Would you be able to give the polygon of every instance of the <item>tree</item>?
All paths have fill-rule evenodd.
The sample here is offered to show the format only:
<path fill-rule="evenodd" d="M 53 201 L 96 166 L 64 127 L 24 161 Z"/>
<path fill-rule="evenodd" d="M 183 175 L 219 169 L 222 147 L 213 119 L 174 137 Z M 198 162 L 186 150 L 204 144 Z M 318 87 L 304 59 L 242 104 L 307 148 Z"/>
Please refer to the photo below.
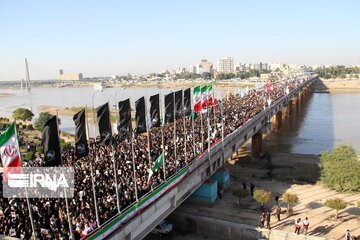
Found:
<path fill-rule="evenodd" d="M 291 204 L 297 204 L 299 200 L 298 201 L 298 196 L 295 194 L 285 193 L 283 197 L 283 201 L 287 203 L 288 205 L 287 210 L 287 214 L 290 215 L 292 211 Z"/>
<path fill-rule="evenodd" d="M 13 112 L 12 116 L 15 120 L 30 121 L 33 119 L 31 118 L 35 115 L 28 109 L 24 108 L 18 108 Z"/>
<path fill-rule="evenodd" d="M 249 195 L 249 192 L 247 190 L 243 189 L 238 189 L 233 191 L 233 195 L 238 197 L 239 199 L 239 208 L 241 204 L 241 200 Z"/>
<path fill-rule="evenodd" d="M 335 199 L 329 199 L 325 202 L 325 206 L 326 206 L 335 210 L 336 210 L 335 220 L 336 219 L 337 221 L 338 217 L 338 211 L 346 208 L 347 204 L 348 203 L 338 198 L 333 198 Z"/>
<path fill-rule="evenodd" d="M 38 115 L 40 116 L 35 120 L 35 125 L 36 129 L 40 130 L 38 131 L 43 131 L 44 125 L 52 116 L 53 118 L 53 115 L 48 112 L 42 112 Z"/>
<path fill-rule="evenodd" d="M 357 207 L 360 208 L 360 201 L 357 202 Z"/>
<path fill-rule="evenodd" d="M 320 163 L 321 161 L 321 181 L 328 187 L 336 191 L 343 192 L 356 192 L 360 191 L 360 161 L 358 161 L 357 155 L 355 151 L 351 146 L 347 145 L 340 145 L 332 150 L 332 152 L 326 151 L 321 154 Z"/>
<path fill-rule="evenodd" d="M 211 79 L 211 73 L 207 72 L 203 72 L 202 75 L 203 78 L 206 79 Z"/>
<path fill-rule="evenodd" d="M 257 202 L 261 203 L 261 207 L 264 207 L 264 204 L 271 201 L 272 197 L 272 193 L 269 191 L 267 191 L 263 189 L 259 189 L 254 192 L 254 198 Z"/>

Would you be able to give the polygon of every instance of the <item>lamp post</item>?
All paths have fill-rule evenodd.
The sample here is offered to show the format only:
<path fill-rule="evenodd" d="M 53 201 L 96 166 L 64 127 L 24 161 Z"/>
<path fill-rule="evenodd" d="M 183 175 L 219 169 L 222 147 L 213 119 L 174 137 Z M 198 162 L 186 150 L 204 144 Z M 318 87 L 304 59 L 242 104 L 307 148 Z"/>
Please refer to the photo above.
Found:
<path fill-rule="evenodd" d="M 94 92 L 94 93 L 92 97 L 92 106 L 93 116 L 94 132 L 94 142 L 96 142 L 96 126 L 95 117 L 96 119 L 95 115 L 94 102 L 95 95 L 98 93 L 103 92 L 102 88 L 101 90 Z"/>
<path fill-rule="evenodd" d="M 117 89 L 115 92 L 115 108 L 116 114 L 115 112 L 116 118 L 116 128 L 118 128 L 119 121 L 118 116 L 118 108 L 117 97 L 118 91 L 121 89 Z"/>

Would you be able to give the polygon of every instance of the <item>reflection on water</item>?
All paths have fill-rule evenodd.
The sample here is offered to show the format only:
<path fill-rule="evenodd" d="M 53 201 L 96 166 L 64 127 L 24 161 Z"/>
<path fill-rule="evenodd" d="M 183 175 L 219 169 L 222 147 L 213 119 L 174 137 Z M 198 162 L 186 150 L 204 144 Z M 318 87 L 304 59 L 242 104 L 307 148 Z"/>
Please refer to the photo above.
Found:
<path fill-rule="evenodd" d="M 360 124 L 360 112 L 356 109 L 359 109 L 360 98 L 360 94 L 330 94 L 312 93 L 309 99 L 302 106 L 296 115 L 295 111 L 291 118 L 283 119 L 283 128 L 279 134 L 271 133 L 267 136 L 267 142 L 273 151 L 294 153 L 315 154 L 319 154 L 325 150 L 331 149 L 335 146 L 341 144 L 350 144 L 354 147 L 356 151 L 360 152 Z"/>

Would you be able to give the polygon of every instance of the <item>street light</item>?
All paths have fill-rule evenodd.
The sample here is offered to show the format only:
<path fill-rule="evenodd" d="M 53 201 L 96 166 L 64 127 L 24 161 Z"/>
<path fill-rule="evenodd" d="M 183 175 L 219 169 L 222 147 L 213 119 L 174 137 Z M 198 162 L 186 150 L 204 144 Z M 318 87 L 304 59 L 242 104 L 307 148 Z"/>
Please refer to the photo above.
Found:
<path fill-rule="evenodd" d="M 102 88 L 101 90 L 94 92 L 93 96 L 92 97 L 92 104 L 93 116 L 94 132 L 94 143 L 96 140 L 96 127 L 95 116 L 94 101 L 95 95 L 98 93 L 103 92 Z"/>
<path fill-rule="evenodd" d="M 115 92 L 115 108 L 116 114 L 115 112 L 116 118 L 116 128 L 118 125 L 119 120 L 118 117 L 118 109 L 117 98 L 117 94 L 119 90 L 120 90 L 122 89 L 117 89 Z"/>

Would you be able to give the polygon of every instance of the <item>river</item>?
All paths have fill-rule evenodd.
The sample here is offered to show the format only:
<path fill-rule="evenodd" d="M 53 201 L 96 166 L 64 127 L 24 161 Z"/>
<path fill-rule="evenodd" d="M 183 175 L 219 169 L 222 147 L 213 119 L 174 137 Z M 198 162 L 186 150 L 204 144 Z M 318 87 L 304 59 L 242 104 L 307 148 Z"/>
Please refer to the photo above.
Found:
<path fill-rule="evenodd" d="M 360 113 L 359 109 L 360 97 L 360 93 L 340 93 L 334 94 L 312 93 L 296 114 L 295 111 L 290 119 L 283 120 L 283 127 L 280 133 L 270 133 L 265 139 L 271 144 L 275 151 L 294 153 L 314 154 L 318 154 L 327 149 L 330 149 L 339 144 L 349 144 L 353 145 L 356 151 L 360 152 Z M 57 106 L 61 107 L 84 106 L 92 106 L 92 97 L 95 92 L 94 88 L 33 88 L 30 93 L 21 90 L 5 89 L 0 89 L 0 95 L 6 93 L 12 94 L 0 98 L 0 116 L 9 117 L 16 108 L 23 107 L 31 109 L 37 118 L 40 106 Z M 133 106 L 136 99 L 144 96 L 148 99 L 152 95 L 159 93 L 163 96 L 172 90 L 165 88 L 160 89 L 156 88 L 129 88 L 125 89 L 107 88 L 103 92 L 99 92 L 94 99 L 94 105 L 97 106 L 109 101 L 112 107 L 115 102 L 115 94 L 117 91 L 117 101 L 130 98 Z M 60 129 L 70 132 L 74 132 L 74 125 L 71 116 L 60 116 L 61 120 Z M 215 88 L 215 97 L 226 94 Z"/>
<path fill-rule="evenodd" d="M 283 120 L 283 126 L 280 133 L 271 132 L 266 138 L 267 144 L 270 144 L 274 151 L 281 152 L 309 154 L 319 154 L 325 150 L 329 150 L 340 144 L 351 144 L 357 152 L 360 152 L 360 113 L 359 109 L 360 99 L 360 93 L 312 93 L 302 105 L 297 113 L 295 111 L 291 117 Z"/>

